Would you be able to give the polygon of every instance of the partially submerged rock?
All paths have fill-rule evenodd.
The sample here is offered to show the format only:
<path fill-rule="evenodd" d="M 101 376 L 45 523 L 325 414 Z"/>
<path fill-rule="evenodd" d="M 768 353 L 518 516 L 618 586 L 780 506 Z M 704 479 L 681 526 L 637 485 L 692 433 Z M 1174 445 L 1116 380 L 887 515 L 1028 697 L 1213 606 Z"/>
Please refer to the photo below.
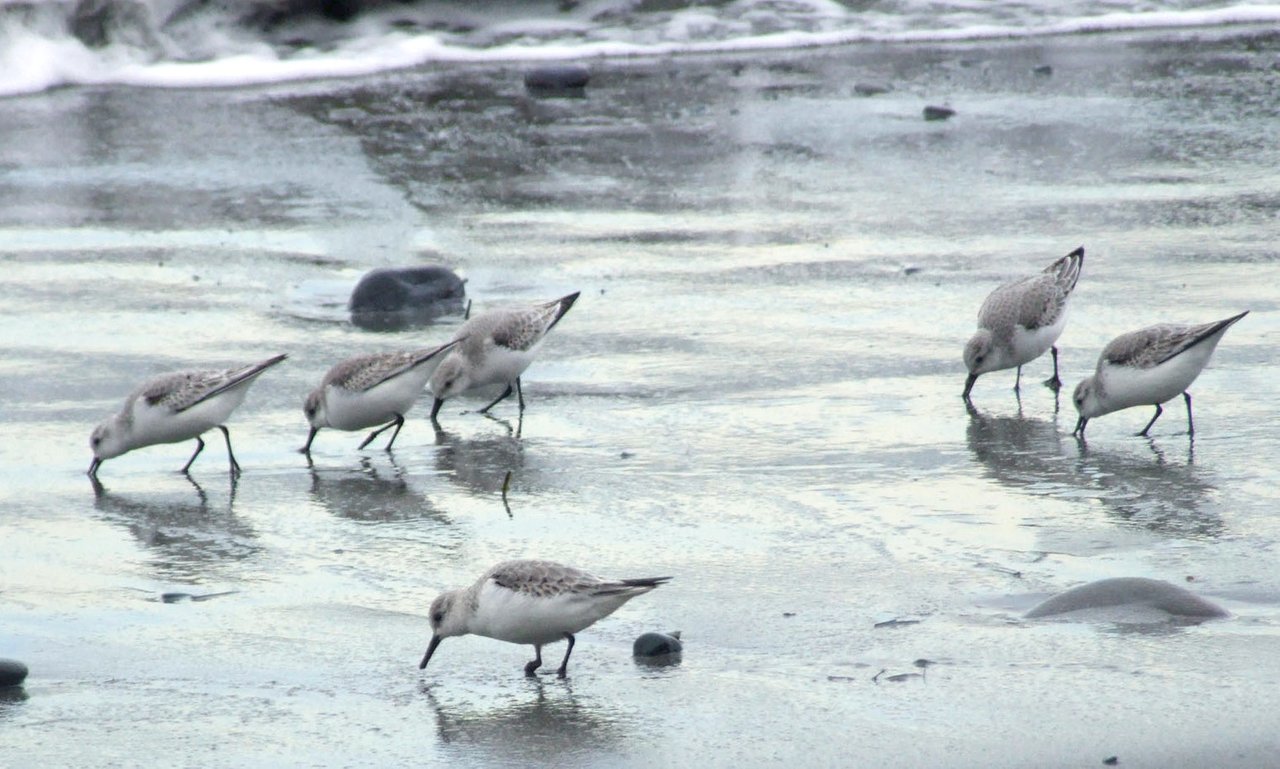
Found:
<path fill-rule="evenodd" d="M 438 264 L 408 267 L 375 269 L 363 276 L 354 289 L 348 303 L 352 321 L 355 325 L 372 330 L 394 330 L 429 323 L 439 316 L 460 312 L 465 298 L 464 281 L 452 271 Z"/>
<path fill-rule="evenodd" d="M 23 683 L 29 672 L 27 666 L 23 663 L 16 660 L 8 659 L 0 659 L 0 687 L 5 687 L 18 686 Z"/>
<path fill-rule="evenodd" d="M 647 632 L 638 637 L 633 644 L 633 655 L 638 659 L 654 661 L 669 659 L 674 655 L 679 655 L 682 651 L 683 646 L 680 640 L 681 631 L 673 631 L 669 633 Z"/>
<path fill-rule="evenodd" d="M 1171 583 L 1147 578 L 1127 577 L 1100 580 L 1070 589 L 1041 603 L 1025 614 L 1027 618 L 1047 617 L 1081 610 L 1122 606 L 1146 607 L 1160 610 L 1175 616 L 1208 619 L 1228 616 L 1228 612 L 1213 603 Z"/>

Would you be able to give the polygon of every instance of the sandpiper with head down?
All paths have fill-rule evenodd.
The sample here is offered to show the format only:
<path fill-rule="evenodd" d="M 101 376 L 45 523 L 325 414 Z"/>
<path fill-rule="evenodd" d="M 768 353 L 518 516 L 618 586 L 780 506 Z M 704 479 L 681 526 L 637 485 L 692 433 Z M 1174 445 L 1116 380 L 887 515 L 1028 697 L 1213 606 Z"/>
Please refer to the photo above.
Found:
<path fill-rule="evenodd" d="M 1088 421 L 1097 416 L 1138 405 L 1154 405 L 1157 411 L 1138 435 L 1145 436 L 1162 413 L 1162 404 L 1182 393 L 1186 405 L 1189 434 L 1194 435 L 1191 398 L 1187 389 L 1203 370 L 1227 329 L 1247 315 L 1246 311 L 1225 319 L 1197 325 L 1159 324 L 1124 334 L 1111 341 L 1101 353 L 1095 374 L 1081 381 L 1074 391 L 1073 400 L 1080 416 L 1073 434 L 1083 437 Z"/>
<path fill-rule="evenodd" d="M 90 437 L 94 458 L 87 474 L 96 481 L 98 469 L 104 461 L 141 447 L 196 439 L 197 448 L 181 471 L 186 474 L 205 445 L 201 435 L 215 426 L 224 434 L 232 476 L 240 474 L 240 467 L 232 452 L 228 428 L 223 423 L 243 401 L 249 387 L 261 373 L 285 359 L 286 355 L 282 354 L 247 366 L 223 370 L 188 370 L 159 375 L 147 381 L 129 395 L 119 413 L 98 425 Z"/>
<path fill-rule="evenodd" d="M 988 372 L 1016 367 L 1015 392 L 1019 391 L 1021 367 L 1049 350 L 1053 353 L 1054 373 L 1044 383 L 1056 391 L 1060 388 L 1057 341 L 1065 327 L 1068 300 L 1078 280 L 1084 257 L 1084 248 L 1080 247 L 1056 261 L 1040 273 L 1002 285 L 991 293 L 980 308 L 978 319 L 979 329 L 964 347 L 963 360 L 969 372 L 962 395 L 967 401 L 978 376 Z"/>
<path fill-rule="evenodd" d="M 405 415 L 421 395 L 442 354 L 457 344 L 456 340 L 441 346 L 423 350 L 377 353 L 352 357 L 338 363 L 327 372 L 319 386 L 308 395 L 304 404 L 304 412 L 312 428 L 301 452 L 309 456 L 312 443 L 320 429 L 326 427 L 349 431 L 360 430 L 381 425 L 360 444 L 361 450 L 388 428 L 395 428 L 385 450 L 391 449 L 404 422 Z"/>
<path fill-rule="evenodd" d="M 467 320 L 454 337 L 458 343 L 443 359 L 429 380 L 434 399 L 431 417 L 434 422 L 445 400 L 471 389 L 496 384 L 505 384 L 505 389 L 496 399 L 479 411 L 484 413 L 516 391 L 521 415 L 525 408 L 521 387 L 521 375 L 530 364 L 546 335 L 573 305 L 580 293 L 576 292 L 560 299 L 526 308 L 501 308 L 487 311 Z"/>
<path fill-rule="evenodd" d="M 535 659 L 525 665 L 525 675 L 533 676 L 542 663 L 541 646 L 566 639 L 569 646 L 557 673 L 565 678 L 569 658 L 575 643 L 574 635 L 615 611 L 633 597 L 649 592 L 672 578 L 603 579 L 578 569 L 543 560 L 514 560 L 498 564 L 487 571 L 471 586 L 441 593 L 430 606 L 430 619 L 433 635 L 419 668 L 425 668 L 442 640 L 447 637 L 474 634 L 518 644 L 532 644 L 535 648 Z"/>

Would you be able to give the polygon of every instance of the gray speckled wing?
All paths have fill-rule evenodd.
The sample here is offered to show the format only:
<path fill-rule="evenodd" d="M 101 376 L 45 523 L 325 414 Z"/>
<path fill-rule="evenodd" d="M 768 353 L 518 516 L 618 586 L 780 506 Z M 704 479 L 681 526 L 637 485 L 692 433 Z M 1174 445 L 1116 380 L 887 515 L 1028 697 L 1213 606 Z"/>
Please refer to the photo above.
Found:
<path fill-rule="evenodd" d="M 1078 280 L 1084 256 L 1084 248 L 1080 248 L 1057 260 L 1040 273 L 1008 283 L 996 289 L 987 297 L 979 311 L 979 325 L 1001 336 L 1010 335 L 1015 325 L 1031 330 L 1052 326 L 1059 320 L 1066 307 L 1066 303 Z"/>
<path fill-rule="evenodd" d="M 506 562 L 493 567 L 481 581 L 490 579 L 500 586 L 522 594 L 534 597 L 547 598 L 567 593 L 592 594 L 593 589 L 605 583 L 598 578 L 582 570 L 547 561 L 520 560 Z"/>
<path fill-rule="evenodd" d="M 1243 316 L 1239 316 L 1226 320 L 1194 325 L 1159 324 L 1124 334 L 1111 341 L 1104 349 L 1100 358 L 1099 368 L 1107 364 L 1145 369 L 1160 365 L 1199 343 L 1213 336 Z"/>
<path fill-rule="evenodd" d="M 335 386 L 351 392 L 363 392 L 404 372 L 416 364 L 414 354 L 407 352 L 387 352 L 359 356 L 340 362 L 326 374 L 323 386 Z"/>
<path fill-rule="evenodd" d="M 125 410 L 131 412 L 133 403 L 140 399 L 145 400 L 149 405 L 165 407 L 176 413 L 182 412 L 239 384 L 258 375 L 267 368 L 285 359 L 287 355 L 279 355 L 272 358 L 236 369 L 216 370 L 187 370 L 161 375 L 145 383 L 129 397 Z"/>
<path fill-rule="evenodd" d="M 460 340 L 462 353 L 469 358 L 478 359 L 484 355 L 484 349 L 489 339 L 498 345 L 514 351 L 526 351 L 538 344 L 572 306 L 580 294 L 576 292 L 563 298 L 528 308 L 495 309 L 474 317 L 460 328 L 454 339 Z"/>

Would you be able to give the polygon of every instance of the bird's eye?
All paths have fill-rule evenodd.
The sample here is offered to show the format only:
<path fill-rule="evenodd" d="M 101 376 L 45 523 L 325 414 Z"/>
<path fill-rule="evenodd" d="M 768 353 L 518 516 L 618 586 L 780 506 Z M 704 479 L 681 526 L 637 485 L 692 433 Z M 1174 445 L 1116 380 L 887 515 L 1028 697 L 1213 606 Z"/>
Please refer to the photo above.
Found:
<path fill-rule="evenodd" d="M 985 356 L 980 355 L 975 358 L 975 362 L 979 364 L 983 363 L 984 357 Z"/>
<path fill-rule="evenodd" d="M 101 443 L 101 437 L 93 437 L 91 442 L 94 447 L 98 447 Z"/>
<path fill-rule="evenodd" d="M 444 618 L 443 612 L 438 612 L 432 615 L 431 620 L 433 624 L 438 624 L 442 622 Z"/>

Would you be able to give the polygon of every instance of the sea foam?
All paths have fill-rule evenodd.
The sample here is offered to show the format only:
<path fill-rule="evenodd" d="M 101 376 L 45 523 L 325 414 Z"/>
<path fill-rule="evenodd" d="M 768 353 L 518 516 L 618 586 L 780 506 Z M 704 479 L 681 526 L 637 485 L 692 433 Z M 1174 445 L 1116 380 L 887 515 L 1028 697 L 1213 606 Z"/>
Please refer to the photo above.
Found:
<path fill-rule="evenodd" d="M 624 0 L 585 2 L 565 13 L 553 5 L 432 4 L 429 10 L 406 5 L 378 6 L 356 19 L 342 23 L 307 17 L 252 24 L 243 13 L 187 12 L 171 0 L 103 0 L 108 12 L 113 1 L 130 12 L 99 13 L 91 36 L 79 29 L 74 5 L 56 2 L 21 5 L 0 2 L 0 97 L 37 92 L 60 86 L 113 84 L 174 88 L 227 87 L 315 79 L 355 77 L 432 63 L 497 63 L 706 54 L 874 43 L 941 43 L 1126 31 L 1279 23 L 1280 5 L 1262 3 L 1212 4 L 1181 10 L 1114 10 L 1117 5 L 1096 0 L 1059 3 L 899 3 L 896 12 L 856 11 L 832 0 L 780 3 L 773 0 L 754 0 L 643 13 Z"/>

